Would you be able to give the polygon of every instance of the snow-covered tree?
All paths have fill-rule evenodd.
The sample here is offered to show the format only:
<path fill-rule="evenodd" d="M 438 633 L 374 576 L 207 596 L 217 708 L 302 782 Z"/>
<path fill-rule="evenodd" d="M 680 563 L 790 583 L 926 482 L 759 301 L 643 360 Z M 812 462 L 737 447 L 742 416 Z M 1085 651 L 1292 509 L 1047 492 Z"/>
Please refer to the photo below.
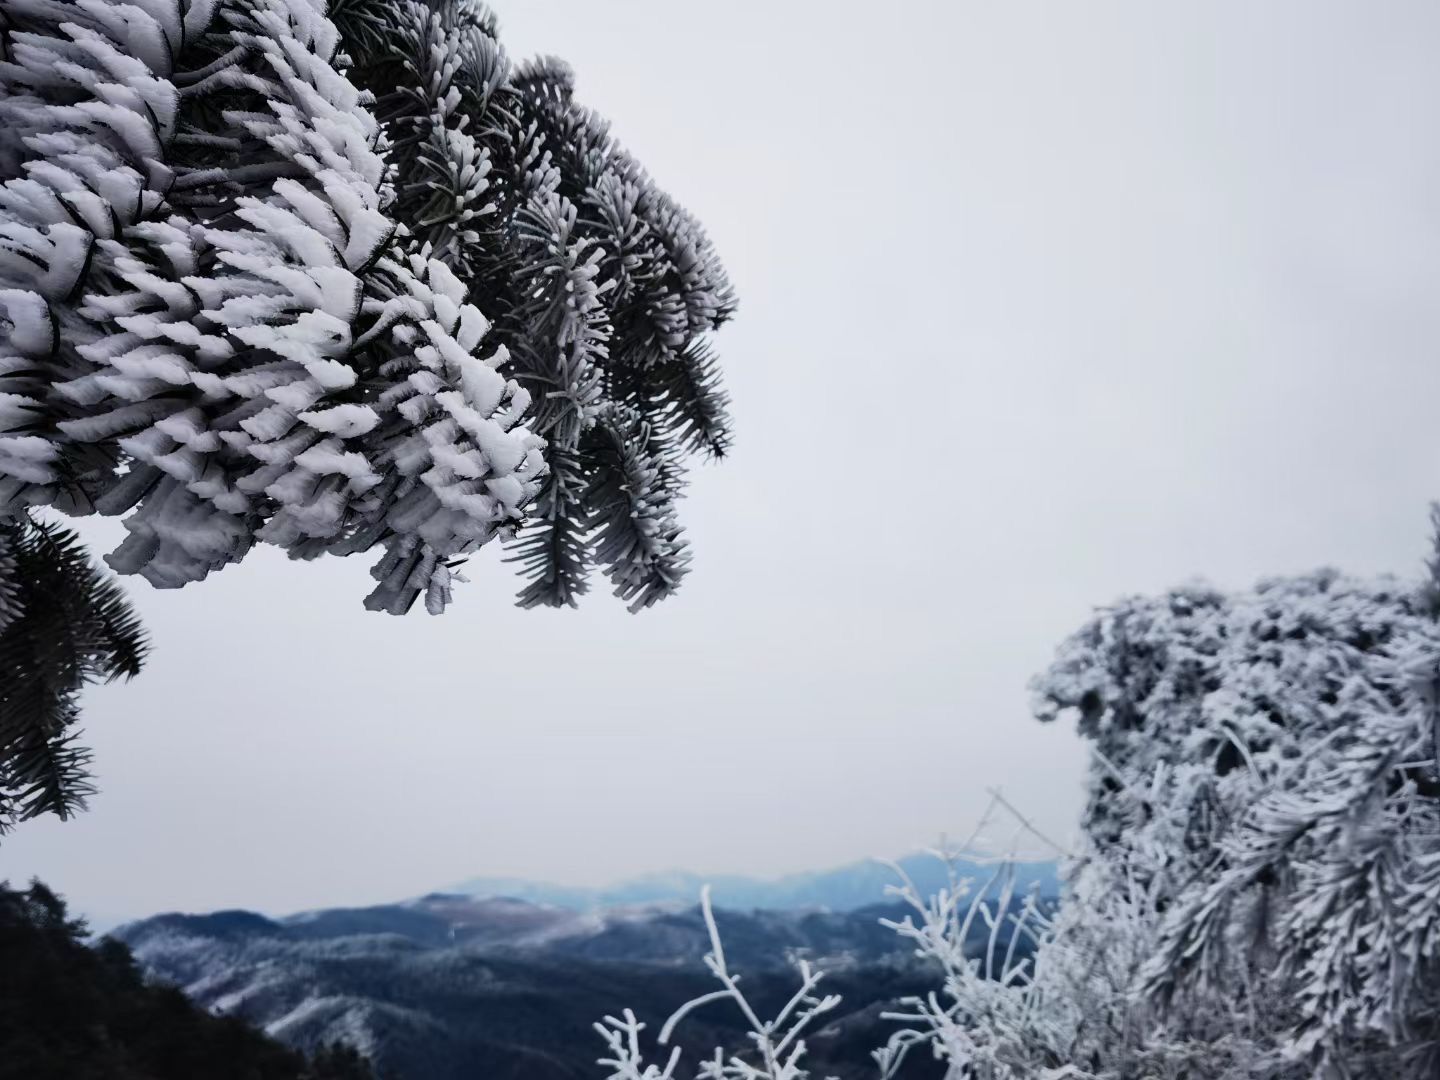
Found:
<path fill-rule="evenodd" d="M 953 1080 L 1127 1080 L 1145 1076 L 1192 1080 L 1360 1080 L 1433 1075 L 1440 1066 L 1440 791 L 1436 755 L 1440 630 L 1422 593 L 1395 580 L 1361 581 L 1323 572 L 1300 578 L 1272 580 L 1237 596 L 1198 586 L 1115 604 L 1063 645 L 1053 666 L 1034 683 L 1041 719 L 1073 718 L 1092 745 L 1089 799 L 1056 914 L 1021 909 L 1014 917 L 1035 936 L 1032 966 L 1013 968 L 966 950 L 968 922 L 997 918 L 982 889 L 960 904 L 964 884 L 931 899 L 901 888 L 915 915 L 895 927 L 943 972 L 943 992 L 896 1012 L 905 1025 L 879 1056 L 887 1076 L 908 1053 L 935 1053 Z"/>
<path fill-rule="evenodd" d="M 554 58 L 514 66 L 499 44 L 494 17 L 475 0 L 340 0 L 333 14 L 355 59 L 353 78 L 374 93 L 376 113 L 394 146 L 398 216 L 469 286 L 469 299 L 491 314 L 508 358 L 501 368 L 537 400 L 534 428 L 546 438 L 549 470 L 531 523 L 515 545 L 514 556 L 531 581 L 519 596 L 523 606 L 573 604 L 586 590 L 590 566 L 604 567 L 618 596 L 640 609 L 672 593 L 688 568 L 690 554 L 676 517 L 687 455 L 697 452 L 721 457 L 731 444 L 727 402 L 707 336 L 735 311 L 734 293 L 701 226 L 660 189 L 613 137 L 605 121 L 576 102 L 570 68 Z"/>
<path fill-rule="evenodd" d="M 1036 682 L 1041 718 L 1074 717 L 1093 745 L 1095 762 L 1084 826 L 1087 845 L 1065 902 L 1082 911 L 1116 890 L 1127 899 L 1147 897 L 1153 945 L 1131 993 L 1170 1006 L 1155 1017 L 1168 1030 L 1222 1011 L 1235 1034 L 1271 1044 L 1301 1077 L 1429 1076 L 1440 1066 L 1440 788 L 1436 752 L 1440 630 L 1420 592 L 1395 580 L 1359 581 L 1324 572 L 1300 578 L 1266 581 L 1253 592 L 1230 596 L 1199 586 L 1108 608 L 1063 647 L 1053 668 Z"/>

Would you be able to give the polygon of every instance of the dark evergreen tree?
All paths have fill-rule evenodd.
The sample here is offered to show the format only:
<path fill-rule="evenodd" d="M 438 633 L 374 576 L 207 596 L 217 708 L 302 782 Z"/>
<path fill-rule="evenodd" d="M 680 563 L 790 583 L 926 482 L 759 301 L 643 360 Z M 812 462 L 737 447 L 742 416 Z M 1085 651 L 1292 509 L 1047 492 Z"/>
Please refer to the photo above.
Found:
<path fill-rule="evenodd" d="M 38 881 L 25 890 L 11 889 L 0 881 L 0 1080 L 370 1080 L 372 1073 L 364 1059 L 349 1047 L 330 1047 L 310 1060 L 270 1039 L 238 1018 L 213 1016 L 192 1004 L 175 988 L 146 986 L 126 945 L 106 937 L 93 948 L 86 946 L 84 921 L 69 919 L 64 902 Z"/>

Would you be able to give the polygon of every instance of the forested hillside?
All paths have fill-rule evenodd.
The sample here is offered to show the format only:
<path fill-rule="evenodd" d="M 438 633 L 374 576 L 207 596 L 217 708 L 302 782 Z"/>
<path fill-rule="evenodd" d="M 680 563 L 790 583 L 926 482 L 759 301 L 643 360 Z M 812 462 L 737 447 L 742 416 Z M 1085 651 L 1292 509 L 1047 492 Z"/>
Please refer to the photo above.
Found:
<path fill-rule="evenodd" d="M 127 946 L 108 937 L 92 948 L 86 944 L 84 923 L 68 917 L 64 901 L 38 882 L 20 891 L 0 884 L 0 1079 L 18 1080 L 371 1080 L 372 1070 L 351 1048 L 321 1046 L 311 1058 L 276 1042 L 240 1018 L 212 1016 L 174 988 L 146 984 Z"/>

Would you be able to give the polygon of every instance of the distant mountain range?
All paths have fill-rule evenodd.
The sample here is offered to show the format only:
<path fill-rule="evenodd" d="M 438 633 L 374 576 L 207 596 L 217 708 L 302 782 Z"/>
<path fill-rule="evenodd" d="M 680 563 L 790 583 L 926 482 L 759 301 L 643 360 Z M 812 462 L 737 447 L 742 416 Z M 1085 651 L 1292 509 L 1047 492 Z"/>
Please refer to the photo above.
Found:
<path fill-rule="evenodd" d="M 570 887 L 502 877 L 476 877 L 445 888 L 445 892 L 480 898 L 505 897 L 578 911 L 590 911 L 653 903 L 695 904 L 705 883 L 710 883 L 714 905 L 736 911 L 764 910 L 779 911 L 801 910 L 850 911 L 888 901 L 886 887 L 898 883 L 894 869 L 878 861 L 865 861 L 825 871 L 793 874 L 771 879 L 736 876 L 703 876 L 680 870 L 645 876 L 602 888 Z M 960 860 L 950 868 L 932 854 L 917 853 L 896 861 L 924 895 L 930 895 L 946 885 L 952 868 L 959 876 L 985 882 L 994 874 L 994 867 L 976 861 Z M 1014 864 L 1015 887 L 1022 892 L 1033 886 L 1046 896 L 1058 895 L 1059 885 L 1055 862 L 1030 862 Z"/>
<path fill-rule="evenodd" d="M 238 1015 L 289 1046 L 308 1051 L 339 1041 L 361 1051 L 387 1080 L 596 1080 L 602 1045 L 590 1025 L 630 1006 L 654 1031 L 684 1001 L 715 988 L 700 963 L 708 942 L 699 909 L 673 910 L 665 905 L 583 913 L 519 901 L 434 894 L 406 904 L 322 911 L 278 920 L 243 911 L 159 916 L 118 930 L 149 978 L 171 984 L 214 1013 Z M 794 991 L 795 979 L 784 963 L 788 954 L 805 953 L 827 970 L 825 989 L 845 995 L 842 1009 L 810 1039 L 817 1077 L 869 1078 L 868 1052 L 892 1030 L 878 1015 L 899 997 L 934 989 L 937 976 L 910 957 L 898 937 L 878 923 L 882 914 L 899 915 L 898 907 L 842 913 L 717 912 L 729 960 L 761 1008 L 774 1009 Z M 715 1004 L 686 1021 L 680 1036 L 693 1061 L 716 1045 L 739 1047 L 744 1035 L 735 1011 Z M 921 1062 L 909 1077 L 926 1080 L 933 1075 Z"/>
<path fill-rule="evenodd" d="M 697 907 L 700 878 L 678 874 L 653 877 L 602 890 L 566 889 L 515 881 L 480 879 L 406 903 L 315 911 L 277 919 L 243 911 L 157 916 L 118 929 L 149 977 L 172 984 L 213 1012 L 240 1015 L 297 1049 L 310 1050 L 338 1040 L 363 1052 L 389 1080 L 593 1080 L 601 1044 L 590 1026 L 603 1016 L 629 1006 L 655 1031 L 671 1010 L 713 987 L 701 964 L 709 942 Z M 879 1016 L 900 997 L 936 989 L 937 976 L 878 920 L 903 914 L 897 905 L 881 903 L 891 872 L 864 865 L 768 882 L 737 878 L 715 881 L 716 911 L 731 967 L 746 974 L 746 987 L 762 1010 L 778 1007 L 795 988 L 789 957 L 805 955 L 827 972 L 825 989 L 845 996 L 841 1009 L 810 1040 L 814 1075 L 854 1080 L 872 1075 L 867 1051 L 884 1042 L 894 1025 Z M 739 1046 L 744 1036 L 734 1012 L 715 1004 L 687 1019 L 679 1038 L 693 1056 L 716 1045 Z M 1037 863 L 1016 877 L 1052 892 L 1054 868 Z M 939 886 L 925 859 L 903 864 L 924 892 Z M 940 1075 L 934 1063 L 917 1056 L 905 1077 L 921 1080 Z"/>

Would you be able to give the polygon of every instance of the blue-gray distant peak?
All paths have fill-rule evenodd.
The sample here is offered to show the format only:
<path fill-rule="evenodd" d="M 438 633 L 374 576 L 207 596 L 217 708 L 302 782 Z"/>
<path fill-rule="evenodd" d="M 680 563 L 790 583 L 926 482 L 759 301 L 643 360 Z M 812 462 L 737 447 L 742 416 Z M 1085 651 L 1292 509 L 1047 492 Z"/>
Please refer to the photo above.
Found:
<path fill-rule="evenodd" d="M 886 887 L 899 881 L 891 867 L 877 861 L 865 861 L 826 871 L 793 874 L 771 879 L 729 875 L 705 876 L 685 871 L 671 871 L 644 876 L 601 888 L 574 887 L 502 877 L 476 877 L 446 888 L 444 892 L 477 898 L 506 897 L 580 911 L 669 902 L 695 903 L 704 884 L 710 884 L 715 906 L 738 911 L 816 909 L 834 911 L 849 911 L 887 901 Z M 948 883 L 946 866 L 933 855 L 918 852 L 897 861 L 923 895 L 930 895 Z M 1057 868 L 1054 862 L 1028 862 L 1015 865 L 1015 889 L 1022 892 L 1034 887 L 1047 897 L 1059 894 Z M 995 874 L 994 866 L 961 860 L 954 868 L 961 877 L 974 879 L 977 888 Z"/>

